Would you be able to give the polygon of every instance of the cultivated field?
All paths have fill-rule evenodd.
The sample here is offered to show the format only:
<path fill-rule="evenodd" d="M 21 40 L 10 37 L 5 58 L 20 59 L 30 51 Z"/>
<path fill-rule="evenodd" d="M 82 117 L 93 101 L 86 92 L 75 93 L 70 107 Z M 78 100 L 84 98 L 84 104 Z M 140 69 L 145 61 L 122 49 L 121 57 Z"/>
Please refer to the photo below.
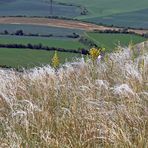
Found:
<path fill-rule="evenodd" d="M 21 17 L 0 17 L 0 24 L 4 24 L 9 25 L 7 24 L 16 25 L 24 25 L 24 24 L 28 25 L 32 25 L 45 26 L 65 28 L 83 30 L 87 31 L 100 30 L 118 30 L 121 28 L 117 27 L 108 27 L 100 25 L 98 25 L 90 23 L 78 21 L 67 20 L 59 19 L 55 19 L 41 18 L 31 17 L 33 18 Z M 134 29 L 128 29 L 128 31 L 130 31 L 134 32 L 138 34 L 148 33 L 148 30 Z"/>
<path fill-rule="evenodd" d="M 0 16 L 43 16 L 41 17 L 54 16 L 72 18 L 76 18 L 80 20 L 83 20 L 96 23 L 101 23 L 109 25 L 115 25 L 124 27 L 128 27 L 143 28 L 147 29 L 148 23 L 148 16 L 146 15 L 148 11 L 148 1 L 146 0 L 139 1 L 137 0 L 123 0 L 125 1 L 117 0 L 77 0 L 73 1 L 69 0 L 57 0 L 55 1 L 53 0 L 53 5 L 52 12 L 51 14 L 50 5 L 50 0 L 0 0 Z M 83 12 L 84 8 L 88 10 L 88 11 L 89 12 L 84 15 L 80 14 Z"/>
<path fill-rule="evenodd" d="M 76 39 L 68 37 L 73 35 L 73 33 L 75 33 L 79 35 L 83 34 L 84 31 L 76 29 L 71 29 L 56 27 L 41 26 L 27 25 L 18 25 L 20 24 L 14 25 L 6 24 L 1 24 L 0 27 L 0 32 L 3 33 L 6 29 L 9 33 L 9 35 L 4 35 L 0 35 L 0 44 L 15 44 L 28 45 L 26 44 L 37 45 L 48 46 L 49 48 L 53 47 L 58 48 L 63 48 L 67 50 L 70 49 L 78 50 L 80 48 L 89 48 L 79 42 L 77 38 Z M 8 49 L 0 48 L 0 65 L 2 66 L 6 65 L 15 68 L 20 68 L 22 67 L 29 68 L 37 66 L 41 66 L 45 64 L 49 64 L 51 61 L 53 55 L 53 51 L 45 51 L 41 50 L 35 51 L 31 49 L 16 49 L 12 48 Z M 65 53 L 59 52 L 58 54 L 60 58 L 60 63 L 64 63 L 66 61 L 72 61 L 74 57 L 75 58 L 80 56 L 80 54 L 69 53 Z M 28 35 L 31 34 L 36 34 L 40 36 L 35 37 L 31 36 L 22 36 L 10 35 L 11 34 L 15 34 L 17 30 L 23 30 L 24 33 Z M 51 37 L 41 37 L 40 35 L 52 35 Z"/>
<path fill-rule="evenodd" d="M 35 45 L 42 44 L 43 46 L 54 47 L 59 48 L 70 49 L 74 49 L 78 50 L 80 48 L 86 48 L 85 46 L 76 40 L 72 39 L 71 40 L 63 39 L 63 40 L 59 38 L 54 38 L 38 37 L 28 37 L 12 36 L 6 36 L 2 35 L 1 37 L 0 35 L 0 44 L 19 44 L 26 45 L 30 43 L 30 44 Z"/>
<path fill-rule="evenodd" d="M 36 50 L 26 49 L 8 48 L 0 48 L 0 65 L 5 65 L 9 67 L 21 69 L 22 68 L 31 68 L 39 66 L 48 65 L 46 64 L 51 64 L 51 61 L 54 54 L 54 51 L 50 51 Z M 79 54 L 63 52 L 58 52 L 59 60 L 60 58 L 60 63 L 63 64 L 66 62 L 68 62 L 72 61 L 77 57 L 81 57 L 81 55 Z"/>
<path fill-rule="evenodd" d="M 119 42 L 123 46 L 128 46 L 128 45 L 132 40 L 133 44 L 135 44 L 146 40 L 146 39 L 137 35 L 119 34 L 108 34 L 100 33 L 86 32 L 81 30 L 75 29 L 71 29 L 52 27 L 37 26 L 23 25 L 11 25 L 13 26 L 7 24 L 6 26 L 1 24 L 0 28 L 0 32 L 2 32 L 7 28 L 8 32 L 13 34 L 16 30 L 23 29 L 24 33 L 30 33 L 32 28 L 33 32 L 31 33 L 35 33 L 43 35 L 47 35 L 51 34 L 54 36 L 50 37 L 33 37 L 27 36 L 5 35 L 0 35 L 0 44 L 19 44 L 26 45 L 31 43 L 33 45 L 39 45 L 58 48 L 71 49 L 79 50 L 79 48 L 83 48 L 88 50 L 89 48 L 88 46 L 83 44 L 78 41 L 79 39 L 68 38 L 67 35 L 71 35 L 74 33 L 76 33 L 80 35 L 90 39 L 91 40 L 100 47 L 105 47 L 107 51 L 112 52 L 117 46 Z M 9 66 L 16 68 L 24 66 L 25 67 L 29 68 L 34 66 L 38 66 L 42 64 L 49 63 L 51 62 L 51 56 L 53 52 L 41 51 L 43 50 L 37 51 L 32 51 L 32 49 L 13 49 L 9 48 L 11 49 L 0 49 L 1 57 L 0 61 L 0 65 L 4 65 Z M 67 57 L 68 57 L 72 59 L 81 55 L 77 54 L 67 53 L 61 53 L 65 56 L 62 56 L 60 51 L 59 56 L 63 57 L 62 58 L 61 63 L 63 63 Z M 47 54 L 45 56 L 45 53 L 49 53 Z M 21 57 L 20 59 L 18 58 Z"/>
<path fill-rule="evenodd" d="M 45 26 L 35 25 L 24 25 L 20 24 L 22 25 L 16 24 L 0 24 L 0 32 L 4 32 L 6 29 L 9 33 L 13 33 L 16 32 L 18 30 L 23 30 L 24 33 L 31 34 L 47 35 L 48 35 L 52 34 L 54 37 L 58 36 L 56 37 L 61 37 L 61 40 L 64 36 L 65 37 L 68 35 L 73 35 L 71 34 L 75 33 L 80 35 L 83 34 L 84 30 L 76 29 L 63 28 L 62 26 L 62 28 L 58 27 Z"/>
<path fill-rule="evenodd" d="M 54 1 L 53 6 L 53 10 L 51 15 L 50 8 L 50 1 L 46 0 L 0 0 L 0 16 L 40 16 L 45 17 L 43 16 L 48 16 L 52 15 L 57 16 L 69 17 L 72 18 L 77 16 L 80 15 L 80 9 L 78 7 L 74 6 L 67 6 L 55 3 Z"/>
<path fill-rule="evenodd" d="M 111 25 L 113 24 L 114 25 L 125 27 L 129 27 L 144 28 L 148 29 L 147 26 L 148 26 L 147 19 L 148 21 L 148 16 L 146 15 L 148 10 L 148 1 L 146 0 L 139 1 L 137 0 L 123 0 L 125 1 L 117 0 L 76 0 L 72 2 L 70 1 L 72 0 L 59 0 L 57 1 L 62 2 L 69 3 L 78 4 L 86 8 L 87 8 L 88 12 L 89 12 L 88 15 L 80 16 L 76 18 L 97 23 L 101 23 Z"/>
<path fill-rule="evenodd" d="M 100 22 L 107 25 L 113 25 L 121 27 L 126 27 L 139 28 L 143 28 L 148 29 L 148 8 L 146 9 L 138 10 L 133 12 L 121 13 L 108 16 L 104 17 L 97 17 L 89 19 L 90 22 L 98 23 Z"/>
<path fill-rule="evenodd" d="M 97 45 L 101 47 L 105 47 L 107 50 L 108 51 L 112 52 L 114 48 L 115 49 L 118 45 L 124 46 L 125 47 L 129 45 L 129 43 L 137 44 L 138 43 L 145 41 L 146 39 L 140 36 L 136 35 L 126 34 L 110 33 L 100 33 L 88 32 L 87 31 L 86 36 L 89 38 L 94 41 Z"/>

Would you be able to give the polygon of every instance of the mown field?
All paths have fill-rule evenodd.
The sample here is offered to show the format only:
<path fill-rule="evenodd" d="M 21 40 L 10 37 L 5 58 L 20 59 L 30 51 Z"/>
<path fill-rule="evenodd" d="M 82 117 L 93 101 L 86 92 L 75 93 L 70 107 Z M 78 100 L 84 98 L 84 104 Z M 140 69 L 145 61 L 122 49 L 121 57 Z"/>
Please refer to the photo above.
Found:
<path fill-rule="evenodd" d="M 4 30 L 6 30 L 11 33 L 13 33 L 17 31 L 18 30 L 24 30 L 22 31 L 29 34 L 30 33 L 34 34 L 47 35 L 51 34 L 55 36 L 63 36 L 61 37 L 68 35 L 73 35 L 71 34 L 76 33 L 80 35 L 83 34 L 84 31 L 83 30 L 75 29 L 62 28 L 58 27 L 54 27 L 42 26 L 31 25 L 27 25 L 11 24 L 0 24 L 0 32 L 4 32 Z"/>
<path fill-rule="evenodd" d="M 69 38 L 66 36 L 71 35 L 74 33 L 81 35 L 84 31 L 76 29 L 68 29 L 64 28 L 48 27 L 39 26 L 25 25 L 0 25 L 0 30 L 1 34 L 5 30 L 7 30 L 10 34 L 14 33 L 18 30 L 23 30 L 24 33 L 29 34 L 29 33 L 41 35 L 48 35 L 52 34 L 54 36 L 52 37 L 38 37 L 26 36 L 6 35 L 0 35 L 0 44 L 20 44 L 25 45 L 29 44 L 36 45 L 42 44 L 44 46 L 59 48 L 70 49 L 78 50 L 80 48 L 86 48 L 86 46 L 82 44 L 78 41 L 78 39 Z M 0 48 L 0 65 L 4 65 L 9 66 L 16 68 L 19 68 L 24 67 L 29 68 L 46 64 L 50 64 L 54 52 L 52 51 L 35 50 L 29 49 L 22 49 Z M 80 54 L 71 53 L 63 52 L 59 52 L 60 62 L 62 64 L 66 61 L 72 61 L 74 57 L 75 58 L 80 56 Z"/>
<path fill-rule="evenodd" d="M 0 44 L 19 44 L 26 45 L 30 43 L 34 45 L 42 44 L 43 46 L 54 47 L 58 48 L 73 49 L 85 48 L 85 46 L 76 40 L 72 39 L 66 40 L 63 39 L 63 40 L 59 38 L 54 38 L 38 37 L 26 37 L 22 36 L 24 37 L 16 36 L 7 36 L 1 35 L 0 38 Z"/>
<path fill-rule="evenodd" d="M 142 36 L 128 34 L 124 34 L 110 33 L 100 33 L 88 32 L 87 31 L 86 36 L 95 42 L 98 46 L 105 47 L 109 52 L 113 51 L 114 47 L 115 49 L 120 42 L 120 45 L 124 47 L 124 46 L 128 46 L 128 44 L 132 42 L 134 44 L 142 42 L 146 40 L 146 38 L 140 37 Z"/>
<path fill-rule="evenodd" d="M 30 68 L 38 66 L 46 65 L 47 64 L 51 64 L 51 60 L 53 56 L 54 52 L 55 51 L 48 51 L 38 50 L 22 49 L 18 49 L 12 48 L 14 49 L 8 48 L 0 48 L 0 65 L 4 65 L 9 66 L 15 68 L 20 68 L 24 67 L 26 68 Z M 59 60 L 60 58 L 60 63 L 62 64 L 68 61 L 72 61 L 74 58 L 82 56 L 80 54 L 60 52 L 58 52 Z"/>

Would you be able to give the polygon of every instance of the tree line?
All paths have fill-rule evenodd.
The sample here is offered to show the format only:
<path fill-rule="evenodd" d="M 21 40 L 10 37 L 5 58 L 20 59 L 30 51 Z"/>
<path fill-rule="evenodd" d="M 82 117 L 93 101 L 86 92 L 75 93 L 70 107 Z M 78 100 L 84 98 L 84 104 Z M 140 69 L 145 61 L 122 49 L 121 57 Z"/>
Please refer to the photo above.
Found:
<path fill-rule="evenodd" d="M 69 49 L 59 48 L 53 47 L 43 46 L 41 43 L 36 45 L 28 43 L 28 44 L 25 45 L 21 44 L 0 44 L 0 48 L 12 48 L 25 49 L 40 50 L 54 51 L 65 52 L 76 53 L 85 55 L 89 54 L 89 51 L 86 49 L 82 48 L 76 49 L 78 50 L 73 49 Z"/>
<path fill-rule="evenodd" d="M 121 29 L 116 30 L 114 29 L 100 30 L 94 30 L 94 32 L 99 33 L 114 33 L 127 34 L 131 34 L 140 36 L 146 38 L 148 38 L 148 33 L 139 34 L 132 31 L 127 31 L 130 29 L 128 28 L 123 28 Z"/>
<path fill-rule="evenodd" d="M 10 35 L 23 36 L 27 36 L 42 37 L 61 37 L 74 38 L 75 39 L 80 37 L 80 35 L 74 32 L 71 34 L 67 35 L 63 36 L 65 35 L 61 36 L 57 36 L 52 34 L 43 35 L 38 33 L 25 33 L 23 30 L 19 29 L 21 30 L 16 30 L 16 31 L 11 33 L 7 30 L 5 30 L 2 32 L 0 32 L 1 35 Z"/>

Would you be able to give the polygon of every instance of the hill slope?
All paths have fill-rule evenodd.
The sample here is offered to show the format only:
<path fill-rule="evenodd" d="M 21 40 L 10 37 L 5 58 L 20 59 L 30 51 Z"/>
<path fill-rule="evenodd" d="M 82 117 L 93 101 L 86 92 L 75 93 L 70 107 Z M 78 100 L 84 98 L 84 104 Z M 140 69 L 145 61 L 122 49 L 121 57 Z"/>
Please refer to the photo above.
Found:
<path fill-rule="evenodd" d="M 78 62 L 71 64 L 67 64 L 58 71 L 55 71 L 50 67 L 37 68 L 23 73 L 18 73 L 12 70 L 0 69 L 0 116 L 1 122 L 0 126 L 1 132 L 1 147 L 13 147 L 14 145 L 20 147 L 68 147 L 106 147 L 110 146 L 115 147 L 148 147 L 148 109 L 148 55 L 148 48 L 147 43 L 143 43 L 135 48 L 131 47 L 124 49 L 120 48 L 118 52 L 110 54 L 108 58 L 106 56 L 105 61 L 94 64 L 89 60 L 86 62 Z"/>

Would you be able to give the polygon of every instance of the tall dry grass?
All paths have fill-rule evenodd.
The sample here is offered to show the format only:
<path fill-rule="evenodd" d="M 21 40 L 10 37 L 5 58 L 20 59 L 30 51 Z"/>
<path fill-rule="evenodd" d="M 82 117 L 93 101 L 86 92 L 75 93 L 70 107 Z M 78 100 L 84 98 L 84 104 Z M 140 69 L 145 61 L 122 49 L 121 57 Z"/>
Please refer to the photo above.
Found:
<path fill-rule="evenodd" d="M 94 65 L 90 60 L 77 62 L 65 65 L 56 72 L 50 67 L 37 68 L 19 73 L 13 70 L 7 70 L 1 69 L 0 74 L 0 143 L 2 147 L 21 148 L 19 147 L 30 148 L 84 148 L 113 147 L 118 148 L 122 147 L 141 148 L 148 147 L 148 55 L 147 51 L 148 48 L 144 47 L 139 50 L 137 46 L 135 49 L 128 47 L 130 48 L 119 50 L 115 53 L 110 54 L 106 60 Z"/>

